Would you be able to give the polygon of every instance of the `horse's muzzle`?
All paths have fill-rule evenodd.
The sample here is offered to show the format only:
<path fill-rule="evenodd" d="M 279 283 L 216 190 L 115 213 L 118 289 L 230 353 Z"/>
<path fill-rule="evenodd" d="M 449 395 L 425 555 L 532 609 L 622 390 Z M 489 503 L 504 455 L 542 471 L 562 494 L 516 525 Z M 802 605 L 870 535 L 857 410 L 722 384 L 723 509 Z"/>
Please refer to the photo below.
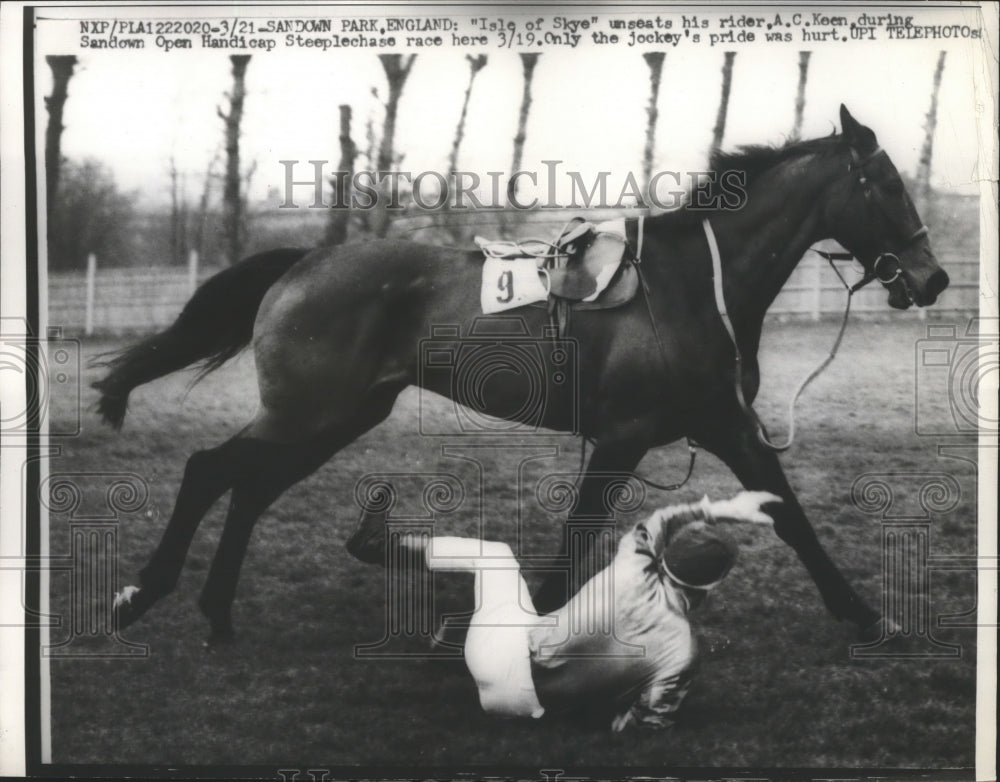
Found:
<path fill-rule="evenodd" d="M 940 268 L 931 274 L 926 283 L 924 289 L 924 293 L 922 297 L 918 297 L 916 303 L 920 306 L 928 306 L 934 304 L 939 294 L 943 292 L 950 284 L 950 280 L 949 276 L 945 270 Z"/>
<path fill-rule="evenodd" d="M 922 285 L 916 285 L 908 286 L 908 293 L 913 303 L 921 307 L 933 305 L 936 301 L 939 294 L 947 288 L 950 282 L 947 272 L 939 267 L 929 275 Z"/>
<path fill-rule="evenodd" d="M 940 268 L 936 268 L 924 281 L 915 280 L 914 276 L 905 272 L 892 282 L 886 285 L 889 291 L 889 305 L 897 309 L 906 309 L 915 304 L 920 307 L 933 305 L 936 301 L 938 296 L 948 287 L 950 280 L 947 272 Z"/>

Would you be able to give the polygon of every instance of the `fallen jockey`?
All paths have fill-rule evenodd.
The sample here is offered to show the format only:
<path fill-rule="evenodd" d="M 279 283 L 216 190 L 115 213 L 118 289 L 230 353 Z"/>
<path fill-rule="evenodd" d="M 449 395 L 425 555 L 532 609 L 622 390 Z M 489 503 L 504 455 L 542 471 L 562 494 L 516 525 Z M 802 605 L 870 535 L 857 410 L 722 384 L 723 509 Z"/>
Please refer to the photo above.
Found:
<path fill-rule="evenodd" d="M 548 711 L 559 712 L 589 708 L 601 700 L 614 715 L 611 726 L 616 733 L 632 726 L 669 727 L 689 688 L 697 654 L 687 615 L 723 580 L 736 560 L 737 545 L 718 522 L 773 523 L 762 507 L 781 500 L 767 492 L 742 492 L 733 499 L 667 507 L 657 511 L 622 537 L 613 563 L 592 578 L 563 608 L 541 617 L 534 609 L 520 566 L 507 543 L 472 538 L 404 535 L 389 544 L 385 529 L 386 513 L 364 513 L 346 548 L 361 561 L 373 564 L 417 561 L 425 571 L 473 571 L 479 602 L 472 617 L 464 649 L 466 664 L 476 683 L 483 710 L 502 716 L 539 718 Z M 407 550 L 390 552 L 390 544 Z"/>

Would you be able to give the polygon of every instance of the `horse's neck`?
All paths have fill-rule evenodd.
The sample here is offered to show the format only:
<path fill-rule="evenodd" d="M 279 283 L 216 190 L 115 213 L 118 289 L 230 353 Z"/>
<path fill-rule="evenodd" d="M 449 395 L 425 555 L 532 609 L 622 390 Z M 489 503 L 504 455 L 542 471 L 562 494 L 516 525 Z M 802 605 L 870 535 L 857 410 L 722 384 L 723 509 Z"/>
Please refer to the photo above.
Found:
<path fill-rule="evenodd" d="M 720 247 L 724 289 L 728 308 L 733 319 L 758 328 L 770 306 L 809 247 L 824 237 L 821 215 L 825 198 L 823 192 L 829 183 L 829 177 L 801 174 L 797 176 L 765 175 L 750 187 L 746 205 L 743 209 L 731 212 L 716 212 L 710 219 Z"/>

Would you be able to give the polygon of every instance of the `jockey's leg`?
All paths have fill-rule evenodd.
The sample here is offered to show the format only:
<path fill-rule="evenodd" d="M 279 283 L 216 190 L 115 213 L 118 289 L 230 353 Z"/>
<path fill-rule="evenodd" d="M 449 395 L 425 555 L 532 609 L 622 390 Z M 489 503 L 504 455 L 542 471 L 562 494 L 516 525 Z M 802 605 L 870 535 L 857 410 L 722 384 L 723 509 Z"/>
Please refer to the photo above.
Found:
<path fill-rule="evenodd" d="M 541 716 L 544 710 L 538 701 L 531 676 L 528 630 L 538 619 L 518 562 L 506 543 L 458 537 L 433 537 L 426 542 L 425 554 L 428 568 L 434 570 L 474 572 L 477 599 L 464 649 L 466 664 L 477 685 L 482 708 L 487 712 L 511 716 Z"/>
<path fill-rule="evenodd" d="M 507 543 L 470 538 L 446 536 L 424 537 L 406 533 L 386 546 L 384 537 L 381 542 L 369 516 L 348 543 L 348 549 L 361 560 L 373 562 L 376 551 L 383 551 L 381 562 L 391 568 L 402 567 L 426 572 L 435 571 L 470 572 L 475 576 L 476 605 L 465 642 L 464 655 L 467 666 L 476 683 L 482 708 L 490 713 L 512 716 L 541 716 L 544 711 L 537 699 L 531 675 L 528 639 L 529 628 L 538 621 L 527 585 L 521 575 L 519 563 Z"/>

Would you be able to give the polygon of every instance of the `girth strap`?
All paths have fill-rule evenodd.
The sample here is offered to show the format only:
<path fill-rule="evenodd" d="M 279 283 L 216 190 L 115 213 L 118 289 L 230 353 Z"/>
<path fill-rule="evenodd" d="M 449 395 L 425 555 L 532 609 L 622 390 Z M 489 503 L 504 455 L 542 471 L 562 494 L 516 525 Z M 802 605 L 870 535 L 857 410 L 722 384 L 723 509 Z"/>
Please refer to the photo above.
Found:
<path fill-rule="evenodd" d="M 741 410 L 751 418 L 755 425 L 758 441 L 767 448 L 776 452 L 784 452 L 793 445 L 795 434 L 795 404 L 805 389 L 834 359 L 841 343 L 848 321 L 853 294 L 878 276 L 868 273 L 863 280 L 852 286 L 848 284 L 834 264 L 834 260 L 847 260 L 853 257 L 849 254 L 827 252 L 810 248 L 828 261 L 847 291 L 847 299 L 840 328 L 829 355 L 802 380 L 791 397 L 788 408 L 789 428 L 787 441 L 782 444 L 775 444 L 769 439 L 755 410 L 746 402 L 742 385 L 742 359 L 733 325 L 728 314 L 724 297 L 720 253 L 710 222 L 705 218 L 703 225 L 712 260 L 713 286 L 717 310 L 734 347 L 734 391 Z"/>
<path fill-rule="evenodd" d="M 717 309 L 723 324 L 730 337 L 735 353 L 735 392 L 741 409 L 745 411 L 750 410 L 744 398 L 742 383 L 742 358 L 734 328 L 728 313 L 724 295 L 721 258 L 716 238 L 708 219 L 704 219 L 702 223 L 711 255 L 714 293 Z"/>
<path fill-rule="evenodd" d="M 632 253 L 632 260 L 637 263 L 641 263 L 644 237 L 644 223 L 645 217 L 641 215 L 635 218 L 625 218 L 625 237 L 627 246 Z"/>

